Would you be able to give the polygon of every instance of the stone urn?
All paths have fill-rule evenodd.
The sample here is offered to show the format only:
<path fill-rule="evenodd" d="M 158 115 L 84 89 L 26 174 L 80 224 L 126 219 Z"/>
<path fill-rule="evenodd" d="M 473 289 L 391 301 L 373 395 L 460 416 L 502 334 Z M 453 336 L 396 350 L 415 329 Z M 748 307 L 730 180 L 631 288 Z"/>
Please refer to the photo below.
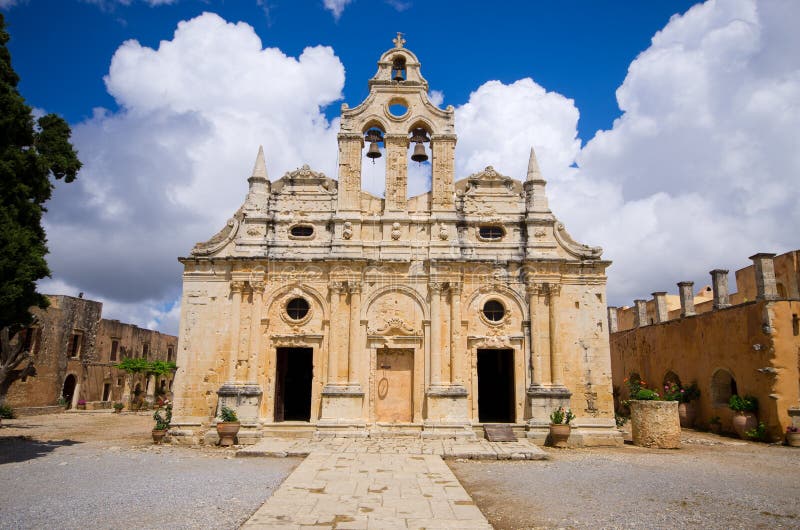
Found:
<path fill-rule="evenodd" d="M 758 426 L 758 419 L 756 413 L 749 411 L 739 411 L 733 416 L 732 423 L 733 428 L 737 435 L 742 439 L 748 439 L 746 432 L 747 431 L 754 429 Z"/>
<path fill-rule="evenodd" d="M 800 431 L 787 431 L 786 436 L 786 442 L 788 446 L 795 447 L 800 447 Z"/>
<path fill-rule="evenodd" d="M 154 443 L 154 444 L 158 444 L 162 443 L 163 440 L 167 433 L 167 429 L 161 430 L 157 429 L 153 429 L 151 432 Z"/>
<path fill-rule="evenodd" d="M 569 437 L 571 432 L 571 428 L 570 424 L 550 424 L 549 426 L 550 442 L 551 446 L 559 448 L 566 448 Z"/>
<path fill-rule="evenodd" d="M 681 433 L 677 401 L 635 400 L 630 400 L 632 437 L 633 443 L 637 446 L 669 449 L 680 447 L 680 437 Z"/>
<path fill-rule="evenodd" d="M 678 408 L 679 418 L 681 428 L 693 428 L 696 416 L 696 408 L 693 402 L 689 401 L 690 402 L 683 402 L 679 403 Z"/>
<path fill-rule="evenodd" d="M 217 422 L 216 429 L 219 436 L 219 446 L 228 447 L 234 444 L 235 437 L 240 429 L 240 422 Z"/>

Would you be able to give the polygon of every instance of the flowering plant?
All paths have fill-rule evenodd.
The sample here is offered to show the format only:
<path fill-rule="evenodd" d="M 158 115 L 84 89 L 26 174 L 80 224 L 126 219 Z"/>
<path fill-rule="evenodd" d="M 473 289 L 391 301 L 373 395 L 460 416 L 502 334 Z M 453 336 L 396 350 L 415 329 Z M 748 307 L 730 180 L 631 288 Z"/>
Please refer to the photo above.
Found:
<path fill-rule="evenodd" d="M 659 394 L 653 390 L 646 388 L 646 382 L 637 376 L 634 376 L 624 379 L 624 381 L 628 387 L 631 400 L 660 400 L 661 398 Z"/>
<path fill-rule="evenodd" d="M 663 399 L 666 401 L 678 401 L 682 403 L 687 403 L 693 400 L 698 399 L 700 395 L 700 391 L 696 383 L 692 383 L 689 387 L 683 387 L 673 382 L 671 382 L 664 386 L 664 395 Z"/>
<path fill-rule="evenodd" d="M 798 426 L 789 425 L 791 426 L 787 426 L 786 432 L 789 433 L 795 433 L 800 432 L 800 428 L 796 427 Z"/>
<path fill-rule="evenodd" d="M 569 408 L 565 409 L 562 407 L 557 408 L 559 409 L 553 411 L 550 416 L 551 423 L 555 425 L 560 424 L 564 424 L 568 425 L 575 417 Z"/>
<path fill-rule="evenodd" d="M 77 402 L 77 405 L 81 405 L 82 406 L 86 405 L 86 401 L 82 399 Z"/>

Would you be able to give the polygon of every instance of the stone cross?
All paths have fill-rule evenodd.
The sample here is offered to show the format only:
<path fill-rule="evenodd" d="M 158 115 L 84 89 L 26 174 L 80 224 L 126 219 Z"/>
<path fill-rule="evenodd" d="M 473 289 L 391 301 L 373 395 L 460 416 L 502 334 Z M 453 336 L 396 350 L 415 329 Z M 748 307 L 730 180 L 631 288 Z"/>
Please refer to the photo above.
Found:
<path fill-rule="evenodd" d="M 395 39 L 393 39 L 396 48 L 403 48 L 404 45 L 406 41 L 403 37 L 403 33 L 401 32 L 397 32 L 397 35 Z"/>

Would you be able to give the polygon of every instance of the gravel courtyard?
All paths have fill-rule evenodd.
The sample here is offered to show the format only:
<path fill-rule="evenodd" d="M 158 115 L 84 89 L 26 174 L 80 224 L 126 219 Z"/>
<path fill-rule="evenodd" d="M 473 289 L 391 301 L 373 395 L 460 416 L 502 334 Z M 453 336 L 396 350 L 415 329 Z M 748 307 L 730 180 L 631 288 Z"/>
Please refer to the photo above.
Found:
<path fill-rule="evenodd" d="M 72 413 L 4 421 L 0 433 L 0 529 L 47 528 L 237 528 L 266 500 L 298 463 L 301 459 L 235 459 L 232 451 L 217 449 L 196 449 L 153 445 L 149 432 L 153 422 L 148 414 Z"/>
<path fill-rule="evenodd" d="M 800 528 L 800 449 L 741 441 L 693 431 L 684 431 L 682 448 L 678 450 L 650 450 L 629 445 L 619 448 L 561 450 L 546 448 L 551 460 L 534 462 L 502 461 L 448 461 L 450 467 L 486 517 L 498 529 L 551 528 Z"/>

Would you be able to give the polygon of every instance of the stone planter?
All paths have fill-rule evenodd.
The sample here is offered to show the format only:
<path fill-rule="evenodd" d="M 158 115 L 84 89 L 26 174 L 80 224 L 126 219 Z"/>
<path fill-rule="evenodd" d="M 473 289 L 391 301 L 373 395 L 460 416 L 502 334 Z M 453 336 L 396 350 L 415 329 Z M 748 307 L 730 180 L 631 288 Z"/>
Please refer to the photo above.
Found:
<path fill-rule="evenodd" d="M 153 440 L 155 444 L 160 444 L 163 440 L 167 433 L 167 430 L 161 430 L 153 429 L 151 432 Z"/>
<path fill-rule="evenodd" d="M 550 442 L 551 446 L 559 448 L 566 448 L 572 427 L 568 424 L 549 424 Z"/>
<path fill-rule="evenodd" d="M 681 435 L 677 401 L 654 401 L 630 400 L 632 436 L 633 442 L 637 446 L 662 448 L 680 448 L 680 433 Z"/>
<path fill-rule="evenodd" d="M 680 424 L 681 428 L 693 428 L 696 416 L 696 407 L 692 401 L 684 403 L 679 403 L 678 409 Z"/>
<path fill-rule="evenodd" d="M 742 439 L 749 439 L 745 433 L 746 431 L 754 429 L 758 426 L 758 421 L 756 413 L 748 411 L 744 412 L 736 412 L 732 420 L 732 426 L 737 435 Z"/>
<path fill-rule="evenodd" d="M 219 445 L 225 447 L 233 445 L 236 435 L 240 428 L 240 422 L 220 422 L 216 424 L 216 429 L 219 436 Z"/>
<path fill-rule="evenodd" d="M 786 432 L 786 441 L 787 445 L 794 447 L 800 447 L 800 432 Z"/>

